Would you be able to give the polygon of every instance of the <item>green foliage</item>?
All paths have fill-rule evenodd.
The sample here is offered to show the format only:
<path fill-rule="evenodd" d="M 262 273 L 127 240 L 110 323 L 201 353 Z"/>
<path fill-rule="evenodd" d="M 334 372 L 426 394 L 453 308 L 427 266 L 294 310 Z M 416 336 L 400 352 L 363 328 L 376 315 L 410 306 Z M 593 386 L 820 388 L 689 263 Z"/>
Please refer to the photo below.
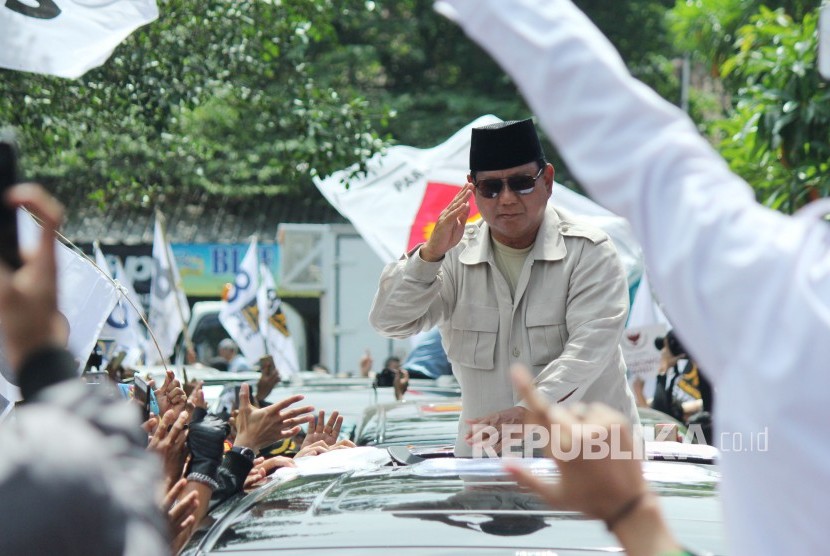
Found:
<path fill-rule="evenodd" d="M 352 88 L 359 90 L 371 100 L 372 105 L 388 107 L 398 117 L 379 123 L 388 124 L 388 132 L 399 143 L 422 147 L 434 146 L 477 117 L 490 112 L 504 119 L 527 118 L 531 113 L 512 82 L 490 57 L 460 32 L 456 26 L 434 12 L 431 0 L 397 0 L 381 2 L 367 15 L 348 9 L 335 25 L 342 48 L 328 54 L 327 63 L 319 65 L 315 72 L 316 78 L 339 89 Z M 577 4 L 606 32 L 621 52 L 632 72 L 669 99 L 676 101 L 679 97 L 679 85 L 669 58 L 672 54 L 663 20 L 666 8 L 674 0 L 577 0 Z M 569 173 L 551 145 L 546 145 L 546 151 L 557 168 L 557 180 L 570 181 Z"/>
<path fill-rule="evenodd" d="M 83 192 L 96 202 L 154 205 L 173 192 L 207 191 L 227 196 L 254 194 L 307 195 L 311 177 L 359 164 L 391 142 L 424 147 L 432 147 L 481 114 L 492 113 L 504 119 L 524 118 L 531 114 L 512 82 L 497 65 L 454 25 L 434 12 L 432 0 L 209 0 L 195 4 L 181 0 L 158 0 L 161 17 L 132 34 L 103 66 L 74 81 L 0 70 L 0 123 L 19 128 L 28 172 L 61 192 Z M 678 99 L 678 87 L 663 19 L 668 0 L 576 0 L 620 49 L 632 72 L 672 100 Z M 568 181 L 568 171 L 548 144 L 560 180 Z"/>
<path fill-rule="evenodd" d="M 710 64 L 714 75 L 720 74 L 720 65 L 734 54 L 734 45 L 740 29 L 749 24 L 752 17 L 762 6 L 782 10 L 799 22 L 804 16 L 817 8 L 822 0 L 678 0 L 668 15 L 669 25 L 676 47 L 695 56 L 696 60 Z"/>
<path fill-rule="evenodd" d="M 830 194 L 828 163 L 830 159 L 830 90 L 818 75 L 816 68 L 817 36 L 816 29 L 817 15 L 816 2 L 786 2 L 787 8 L 770 9 L 748 1 L 714 2 L 723 10 L 717 14 L 725 19 L 719 22 L 713 14 L 695 14 L 696 20 L 680 24 L 680 17 L 687 17 L 708 1 L 679 3 L 674 12 L 676 27 L 688 37 L 691 28 L 704 29 L 698 36 L 703 38 L 700 51 L 710 56 L 733 97 L 733 107 L 725 116 L 710 123 L 710 131 L 720 139 L 718 147 L 733 169 L 754 187 L 760 201 L 775 209 L 792 212 L 813 198 Z M 749 6 L 756 10 L 749 14 L 735 11 Z"/>
<path fill-rule="evenodd" d="M 179 0 L 161 0 L 159 20 L 130 35 L 105 65 L 74 81 L 8 71 L 0 71 L 0 122 L 15 126 L 20 132 L 30 176 L 67 189 L 84 191 L 111 203 L 156 203 L 160 194 L 200 187 L 228 194 L 306 192 L 311 176 L 343 168 L 381 149 L 384 143 L 373 123 L 379 116 L 358 93 L 346 95 L 315 82 L 310 68 L 332 42 L 338 3 L 332 0 L 304 1 L 209 0 L 196 4 Z"/>

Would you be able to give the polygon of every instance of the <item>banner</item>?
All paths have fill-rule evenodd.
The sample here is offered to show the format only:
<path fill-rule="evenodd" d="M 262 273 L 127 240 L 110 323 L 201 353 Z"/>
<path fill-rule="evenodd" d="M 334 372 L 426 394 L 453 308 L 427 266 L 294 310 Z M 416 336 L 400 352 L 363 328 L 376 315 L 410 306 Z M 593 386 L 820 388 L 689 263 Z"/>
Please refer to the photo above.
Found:
<path fill-rule="evenodd" d="M 0 67 L 23 71 L 53 75 L 68 78 L 78 78 L 90 69 L 102 65 L 122 41 L 137 28 L 158 18 L 158 10 L 154 0 L 7 0 L 0 5 Z"/>
<path fill-rule="evenodd" d="M 157 213 L 155 223 L 153 249 L 153 266 L 152 283 L 150 295 L 149 324 L 155 336 L 164 357 L 168 358 L 172 356 L 178 336 L 185 329 L 190 318 L 190 309 L 186 297 L 181 288 L 181 279 L 170 247 L 166 240 L 161 215 Z M 160 363 L 162 358 L 154 348 L 147 352 L 148 363 Z"/>
<path fill-rule="evenodd" d="M 238 346 L 241 352 L 251 364 L 264 355 L 266 350 L 264 338 L 260 332 L 257 303 L 257 292 L 260 283 L 257 239 L 253 239 L 243 260 L 219 315 L 219 319 L 225 329 Z"/>
<path fill-rule="evenodd" d="M 86 362 L 94 347 L 105 321 L 117 303 L 118 295 L 115 285 L 85 257 L 56 240 L 56 256 L 58 288 L 58 309 L 65 317 L 69 327 L 69 336 L 67 347 L 79 362 L 79 370 Z M 0 356 L 0 418 L 11 409 L 10 404 L 20 399 L 16 378 L 5 359 Z M 39 226 L 27 211 L 18 210 L 18 226 L 20 246 L 23 251 L 32 251 L 37 248 L 41 231 Z"/>
<path fill-rule="evenodd" d="M 365 240 L 385 263 L 398 259 L 405 251 L 428 239 L 440 213 L 463 185 L 469 172 L 470 129 L 502 121 L 495 116 L 487 115 L 475 120 L 457 132 L 445 142 L 431 149 L 419 149 L 407 146 L 394 146 L 367 161 L 367 174 L 350 178 L 353 168 L 337 172 L 322 180 L 315 178 L 314 183 L 330 203 L 351 222 Z M 585 219 L 604 230 L 613 240 L 626 270 L 630 288 L 637 284 L 642 273 L 642 253 L 627 221 L 562 185 L 554 183 L 551 203 Z M 472 198 L 469 222 L 475 222 L 481 218 Z"/>
<path fill-rule="evenodd" d="M 146 341 L 142 328 L 141 315 L 143 311 L 141 303 L 128 278 L 119 259 L 114 257 L 115 267 L 114 273 L 107 259 L 96 242 L 94 247 L 96 263 L 102 270 L 110 275 L 118 285 L 118 300 L 114 309 L 106 320 L 100 335 L 100 340 L 110 340 L 114 342 L 113 355 L 121 351 L 125 352 L 123 363 L 126 367 L 133 367 L 143 361 Z"/>
<path fill-rule="evenodd" d="M 670 328 L 669 322 L 654 300 L 647 276 L 644 272 L 641 280 L 630 311 L 627 325 L 622 338 L 621 347 L 628 372 L 629 382 L 633 382 L 635 378 L 641 379 L 644 384 L 643 391 L 646 398 L 653 396 L 656 379 L 660 361 L 660 351 L 655 347 L 654 340 L 665 335 Z"/>
<path fill-rule="evenodd" d="M 299 372 L 299 364 L 295 346 L 287 325 L 286 317 L 281 308 L 281 300 L 278 296 L 273 276 L 267 266 L 261 265 L 260 271 L 262 279 L 257 294 L 257 303 L 259 315 L 259 324 L 261 332 L 265 339 L 268 353 L 272 355 L 276 367 L 283 378 L 287 378 Z"/>
<path fill-rule="evenodd" d="M 199 244 L 171 243 L 171 249 L 182 280 L 183 290 L 188 297 L 220 298 L 225 284 L 233 282 L 242 260 L 248 249 L 250 243 L 239 243 L 227 244 L 211 243 Z M 113 268 L 116 258 L 123 262 L 123 267 L 146 311 L 149 306 L 149 296 L 153 271 L 152 244 L 105 244 L 100 247 Z M 280 265 L 280 246 L 276 243 L 264 243 L 260 242 L 258 246 L 260 261 L 268 265 L 272 274 L 279 277 Z M 85 253 L 94 254 L 94 249 L 92 244 L 78 244 Z"/>

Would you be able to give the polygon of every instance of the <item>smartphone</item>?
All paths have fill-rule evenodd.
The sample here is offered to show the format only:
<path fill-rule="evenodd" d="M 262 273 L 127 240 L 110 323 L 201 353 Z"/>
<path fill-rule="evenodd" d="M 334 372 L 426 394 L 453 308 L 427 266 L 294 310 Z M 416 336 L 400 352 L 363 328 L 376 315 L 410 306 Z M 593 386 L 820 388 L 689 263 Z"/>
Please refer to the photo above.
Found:
<path fill-rule="evenodd" d="M 22 264 L 19 247 L 17 228 L 16 209 L 8 206 L 3 198 L 8 189 L 19 182 L 18 165 L 18 155 L 17 144 L 12 132 L 5 130 L 0 130 L 0 259 L 7 265 L 14 269 L 20 268 Z"/>
<path fill-rule="evenodd" d="M 143 421 L 149 420 L 150 410 L 150 390 L 148 382 L 143 379 L 140 375 L 136 374 L 134 377 L 134 399 L 140 406 L 142 410 Z"/>

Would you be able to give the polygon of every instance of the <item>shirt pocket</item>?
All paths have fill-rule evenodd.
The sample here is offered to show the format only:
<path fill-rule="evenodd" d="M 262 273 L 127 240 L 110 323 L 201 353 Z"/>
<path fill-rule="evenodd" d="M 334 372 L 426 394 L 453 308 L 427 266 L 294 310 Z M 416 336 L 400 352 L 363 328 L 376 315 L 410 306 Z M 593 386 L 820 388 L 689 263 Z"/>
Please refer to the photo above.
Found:
<path fill-rule="evenodd" d="M 530 347 L 531 365 L 546 365 L 561 355 L 565 344 L 563 334 L 565 330 L 565 323 L 561 321 L 561 316 L 548 304 L 542 305 L 531 305 L 527 307 L 525 319 Z"/>
<path fill-rule="evenodd" d="M 465 305 L 456 307 L 451 319 L 451 340 L 448 347 L 448 357 L 463 366 L 482 369 L 494 369 L 494 356 L 500 317 L 498 308 L 476 305 Z"/>

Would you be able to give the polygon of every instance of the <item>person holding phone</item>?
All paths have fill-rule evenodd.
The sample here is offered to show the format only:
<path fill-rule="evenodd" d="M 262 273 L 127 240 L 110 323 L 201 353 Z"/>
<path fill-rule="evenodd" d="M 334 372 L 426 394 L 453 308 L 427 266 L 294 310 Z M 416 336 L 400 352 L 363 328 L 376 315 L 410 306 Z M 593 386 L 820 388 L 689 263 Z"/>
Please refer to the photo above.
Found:
<path fill-rule="evenodd" d="M 156 457 L 145 450 L 146 442 L 135 408 L 95 387 L 91 389 L 77 377 L 77 363 L 64 347 L 66 330 L 57 309 L 55 231 L 62 218 L 62 207 L 39 186 L 23 185 L 7 189 L 0 202 L 4 208 L 26 207 L 42 221 L 43 231 L 39 246 L 17 269 L 0 260 L 0 332 L 3 336 L 6 356 L 17 377 L 24 400 L 13 421 L 0 428 L 0 549 L 0 554 L 139 554 L 154 555 L 168 553 L 167 526 L 154 498 L 161 469 Z M 89 527 L 78 527 L 78 523 L 95 524 Z"/>

